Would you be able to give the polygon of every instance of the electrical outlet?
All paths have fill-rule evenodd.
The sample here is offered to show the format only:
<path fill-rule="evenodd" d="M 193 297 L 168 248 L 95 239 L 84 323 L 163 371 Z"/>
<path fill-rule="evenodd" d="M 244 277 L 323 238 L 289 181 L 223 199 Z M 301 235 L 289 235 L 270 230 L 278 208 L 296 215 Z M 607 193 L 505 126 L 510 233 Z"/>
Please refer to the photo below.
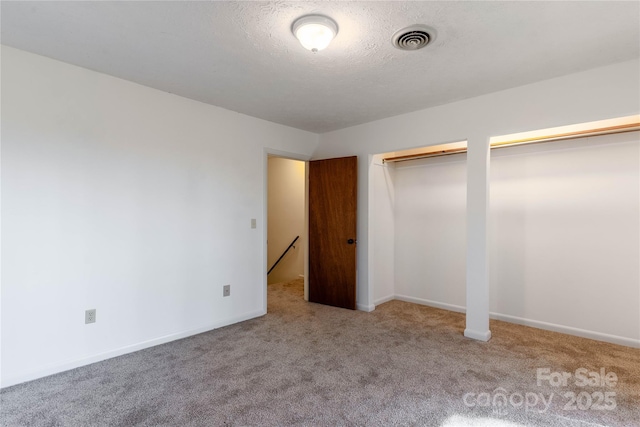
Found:
<path fill-rule="evenodd" d="M 251 219 L 251 227 L 252 229 L 256 229 L 257 225 L 257 220 L 255 219 Z"/>
<path fill-rule="evenodd" d="M 95 323 L 96 321 L 96 309 L 85 310 L 85 324 Z"/>
<path fill-rule="evenodd" d="M 223 288 L 223 297 L 227 297 L 230 296 L 230 285 L 224 285 Z"/>

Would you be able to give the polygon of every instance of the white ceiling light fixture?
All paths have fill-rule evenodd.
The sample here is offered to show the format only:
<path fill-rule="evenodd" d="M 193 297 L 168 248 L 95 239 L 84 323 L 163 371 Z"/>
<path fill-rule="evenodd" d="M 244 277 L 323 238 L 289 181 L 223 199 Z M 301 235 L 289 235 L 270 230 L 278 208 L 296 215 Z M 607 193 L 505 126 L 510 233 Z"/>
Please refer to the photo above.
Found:
<path fill-rule="evenodd" d="M 337 24 L 330 18 L 320 15 L 308 15 L 299 18 L 292 24 L 292 31 L 296 38 L 299 40 L 303 47 L 315 53 L 326 48 L 337 34 L 338 30 Z"/>

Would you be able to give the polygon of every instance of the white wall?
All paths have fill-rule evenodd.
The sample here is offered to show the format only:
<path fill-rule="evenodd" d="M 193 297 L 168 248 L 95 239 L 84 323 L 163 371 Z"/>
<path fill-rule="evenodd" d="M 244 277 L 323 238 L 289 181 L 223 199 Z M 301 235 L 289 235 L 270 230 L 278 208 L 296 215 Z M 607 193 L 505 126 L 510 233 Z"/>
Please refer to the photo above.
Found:
<path fill-rule="evenodd" d="M 521 323 L 542 322 L 549 325 L 539 325 L 550 329 L 577 328 L 577 334 L 626 344 L 640 346 L 640 132 L 585 138 L 526 147 L 514 147 L 492 151 L 491 204 L 491 311 L 497 313 L 496 317 Z"/>
<path fill-rule="evenodd" d="M 268 284 L 278 283 L 292 280 L 304 275 L 304 244 L 306 237 L 304 230 L 305 200 L 305 162 L 277 157 L 269 157 L 268 162 L 268 246 L 267 266 L 271 268 L 296 236 L 300 237 L 278 264 L 268 276 Z"/>
<path fill-rule="evenodd" d="M 396 196 L 394 209 L 395 231 L 395 292 L 398 299 L 420 303 L 425 303 L 447 309 L 453 309 L 465 305 L 466 278 L 466 154 L 456 155 L 397 163 L 395 167 L 395 190 Z"/>
<path fill-rule="evenodd" d="M 179 97 L 108 76 L 10 48 L 2 47 L 2 259 L 1 318 L 2 385 L 5 386 L 262 314 L 266 311 L 265 290 L 265 148 L 308 158 L 316 147 L 318 136 Z M 84 309 L 97 308 L 97 324 L 84 325 Z M 231 297 L 222 299 L 222 284 L 231 284 Z M 250 229 L 250 218 L 257 218 L 257 229 Z"/>
<path fill-rule="evenodd" d="M 640 134 L 636 132 L 517 147 L 492 150 L 490 238 L 491 268 L 491 312 L 495 318 L 631 345 L 640 345 Z M 396 274 L 395 287 L 397 298 L 454 310 L 464 311 L 465 303 L 465 155 L 444 157 L 398 163 L 395 170 Z"/>
<path fill-rule="evenodd" d="M 375 279 L 370 280 L 370 267 L 382 261 L 374 258 L 369 243 L 369 236 L 376 230 L 369 230 L 370 219 L 369 214 L 362 206 L 369 206 L 369 196 L 376 191 L 369 191 L 371 155 L 404 149 L 464 140 L 469 140 L 471 144 L 482 143 L 492 136 L 632 115 L 640 113 L 640 99 L 637 95 L 640 91 L 640 61 L 633 60 L 502 91 L 474 98 L 402 115 L 320 135 L 320 143 L 313 159 L 318 159 L 354 155 L 359 156 L 359 183 L 358 202 L 360 207 L 358 218 L 358 282 L 357 303 L 362 306 L 373 306 Z"/>
<path fill-rule="evenodd" d="M 372 272 L 370 276 L 374 291 L 374 304 L 380 304 L 394 298 L 395 292 L 394 286 L 395 266 L 394 258 L 396 249 L 395 244 L 395 222 L 394 217 L 395 195 L 395 166 L 391 163 L 383 164 L 381 156 L 374 156 L 372 160 L 371 174 L 373 184 L 370 189 L 373 193 L 370 199 L 371 204 L 369 208 L 372 222 L 370 243 L 373 255 L 377 262 L 370 266 Z"/>

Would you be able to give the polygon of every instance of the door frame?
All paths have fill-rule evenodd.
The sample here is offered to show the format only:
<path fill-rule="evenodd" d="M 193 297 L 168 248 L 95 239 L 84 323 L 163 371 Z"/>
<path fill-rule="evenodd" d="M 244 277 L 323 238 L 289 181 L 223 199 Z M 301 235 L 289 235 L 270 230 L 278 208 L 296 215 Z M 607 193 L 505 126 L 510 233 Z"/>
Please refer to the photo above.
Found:
<path fill-rule="evenodd" d="M 262 217 L 264 218 L 262 243 L 263 242 L 262 266 L 263 276 L 263 312 L 267 314 L 267 294 L 268 284 L 267 280 L 268 262 L 267 257 L 268 253 L 267 242 L 268 218 L 268 157 L 277 157 L 291 160 L 302 161 L 305 163 L 305 185 L 304 232 L 303 248 L 304 268 L 304 300 L 308 302 L 308 268 L 309 264 L 308 251 L 308 174 L 309 168 L 308 166 L 311 156 L 269 148 L 265 147 L 263 153 L 263 210 Z"/>

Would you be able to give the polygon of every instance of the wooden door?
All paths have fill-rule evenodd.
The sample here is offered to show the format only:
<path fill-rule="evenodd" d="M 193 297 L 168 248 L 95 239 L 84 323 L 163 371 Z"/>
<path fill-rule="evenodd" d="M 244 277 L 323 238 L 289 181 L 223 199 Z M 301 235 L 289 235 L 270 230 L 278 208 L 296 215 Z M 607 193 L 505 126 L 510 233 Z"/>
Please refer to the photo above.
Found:
<path fill-rule="evenodd" d="M 356 237 L 357 193 L 357 157 L 342 158 L 311 161 L 309 165 L 309 301 L 339 307 L 356 309 Z"/>

